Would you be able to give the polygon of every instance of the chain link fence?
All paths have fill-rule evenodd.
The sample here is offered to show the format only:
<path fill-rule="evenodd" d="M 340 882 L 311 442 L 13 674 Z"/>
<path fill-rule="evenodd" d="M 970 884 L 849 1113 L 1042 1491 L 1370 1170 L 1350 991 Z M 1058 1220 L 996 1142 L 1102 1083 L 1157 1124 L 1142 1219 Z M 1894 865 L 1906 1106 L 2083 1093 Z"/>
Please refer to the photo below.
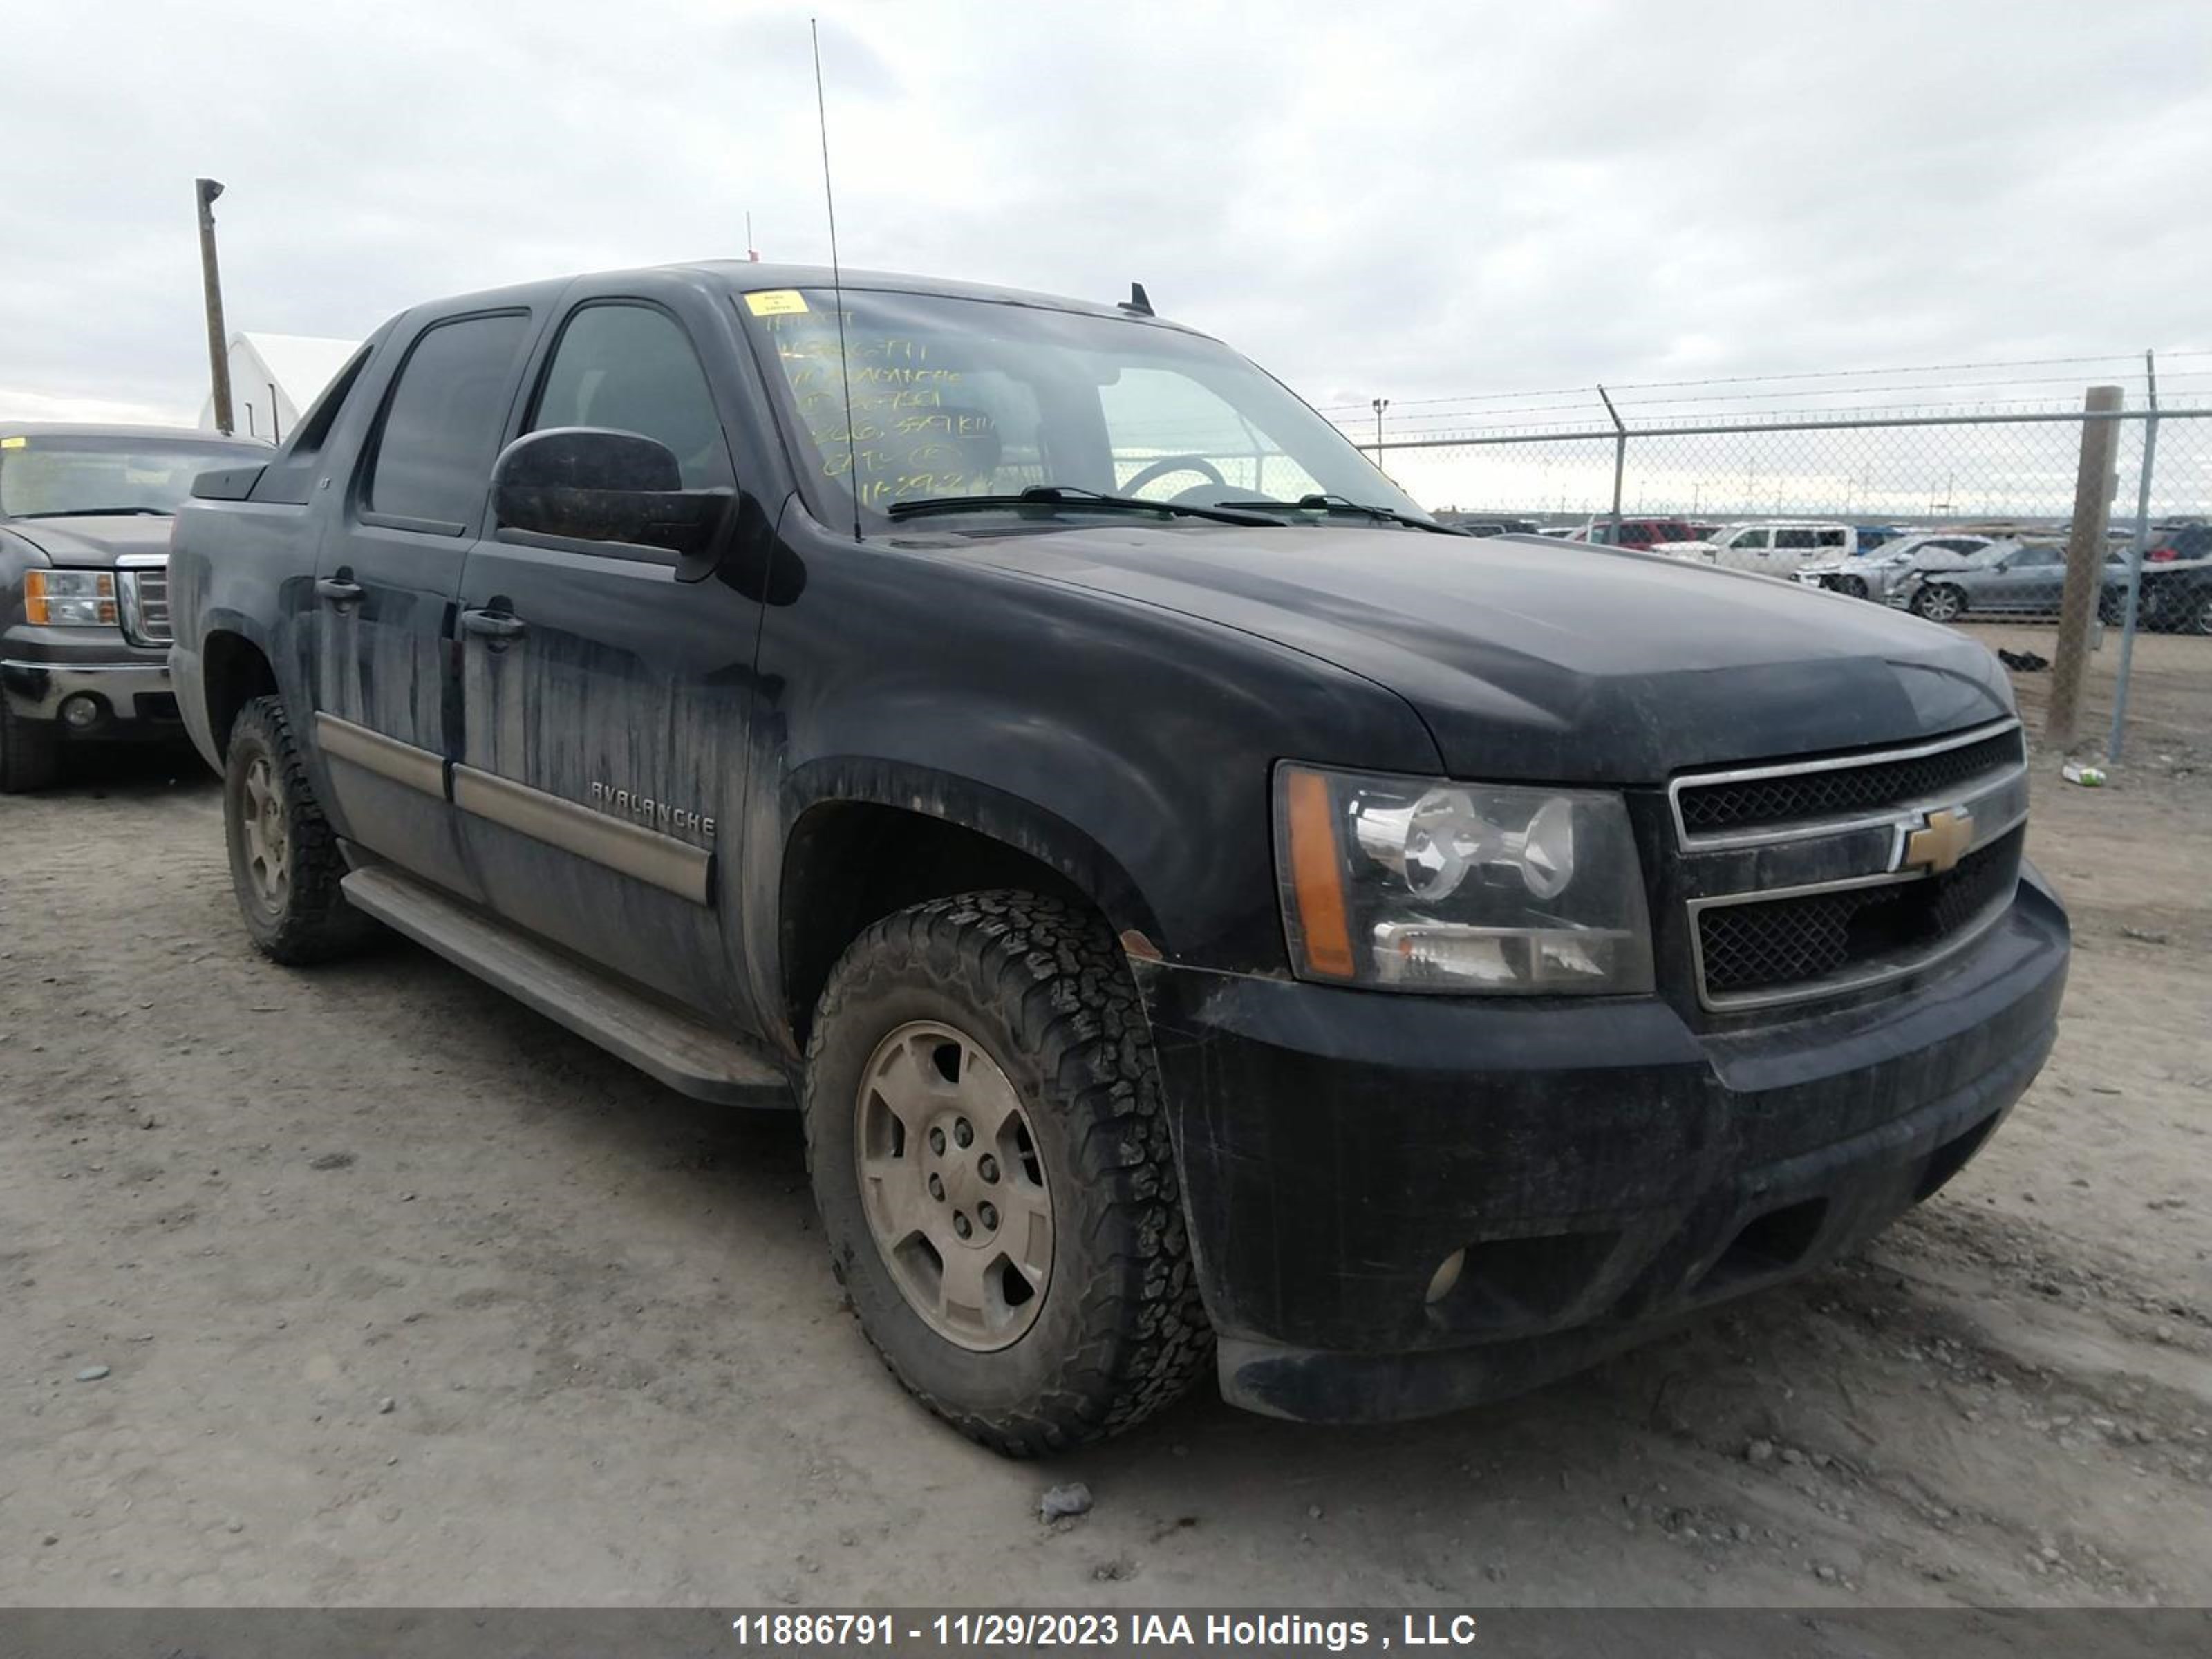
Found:
<path fill-rule="evenodd" d="M 2212 353 L 2183 353 L 2178 374 L 2167 360 L 2089 360 L 1887 373 L 1882 385 L 1838 375 L 1715 382 L 1328 409 L 1352 439 L 1417 500 L 1475 532 L 1552 534 L 1790 580 L 1972 630 L 2005 654 L 2031 721 L 2043 714 L 2063 746 L 2101 743 L 2116 760 L 2130 733 L 2166 750 L 2212 748 Z M 2092 485 L 2080 556 L 2069 562 L 2086 450 L 2107 433 L 2112 445 L 2104 502 Z M 2071 562 L 2088 600 L 2075 629 L 2059 628 Z M 1990 385 L 2037 389 L 2003 404 L 1965 401 Z M 1928 397 L 1902 408 L 1874 402 L 1900 389 Z M 2106 385 L 2098 414 L 2085 410 L 2085 380 Z M 2066 708 L 2050 709 L 2054 677 Z M 1760 400 L 1797 407 L 1745 410 Z"/>

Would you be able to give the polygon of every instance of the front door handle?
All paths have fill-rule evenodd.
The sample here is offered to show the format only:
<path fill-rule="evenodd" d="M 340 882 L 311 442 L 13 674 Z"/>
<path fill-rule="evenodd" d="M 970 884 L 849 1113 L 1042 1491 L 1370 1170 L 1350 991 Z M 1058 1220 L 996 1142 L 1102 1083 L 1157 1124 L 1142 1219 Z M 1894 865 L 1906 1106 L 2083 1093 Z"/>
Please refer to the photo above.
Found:
<path fill-rule="evenodd" d="M 510 612 L 477 609 L 461 612 L 461 623 L 468 632 L 484 637 L 495 648 L 502 646 L 523 635 L 526 631 L 526 624 Z"/>
<path fill-rule="evenodd" d="M 315 585 L 318 594 L 324 599 L 341 607 L 356 603 L 362 599 L 365 592 L 363 586 L 341 576 L 319 579 Z"/>

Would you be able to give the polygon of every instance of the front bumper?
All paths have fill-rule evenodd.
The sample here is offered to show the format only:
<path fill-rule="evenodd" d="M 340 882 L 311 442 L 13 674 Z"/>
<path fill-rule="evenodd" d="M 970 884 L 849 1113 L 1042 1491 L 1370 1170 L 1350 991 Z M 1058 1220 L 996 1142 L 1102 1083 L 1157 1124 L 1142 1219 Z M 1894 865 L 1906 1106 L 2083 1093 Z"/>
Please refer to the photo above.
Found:
<path fill-rule="evenodd" d="M 1923 982 L 1875 1002 L 1741 1030 L 1697 1031 L 1663 1001 L 1641 999 L 1511 1004 L 1359 991 L 1133 962 L 1153 1025 L 1202 1292 L 1220 1339 L 1221 1389 L 1234 1404 L 1314 1422 L 1421 1416 L 1510 1395 L 1573 1370 L 1724 1298 L 1803 1273 L 1863 1241 L 1956 1174 L 2033 1079 L 2052 1043 L 2070 945 L 2063 908 L 2029 868 L 2012 908 L 1983 940 Z M 1464 1249 L 1458 1281 L 1432 1303 L 1427 1297 L 1441 1263 Z"/>
<path fill-rule="evenodd" d="M 0 694 L 18 720 L 52 722 L 59 733 L 70 739 L 155 737 L 181 730 L 164 647 L 141 647 L 126 643 L 118 634 L 94 631 L 95 638 L 72 637 L 82 631 L 26 627 L 0 635 Z M 76 726 L 61 719 L 62 703 L 80 693 L 96 697 L 99 718 L 88 726 Z"/>

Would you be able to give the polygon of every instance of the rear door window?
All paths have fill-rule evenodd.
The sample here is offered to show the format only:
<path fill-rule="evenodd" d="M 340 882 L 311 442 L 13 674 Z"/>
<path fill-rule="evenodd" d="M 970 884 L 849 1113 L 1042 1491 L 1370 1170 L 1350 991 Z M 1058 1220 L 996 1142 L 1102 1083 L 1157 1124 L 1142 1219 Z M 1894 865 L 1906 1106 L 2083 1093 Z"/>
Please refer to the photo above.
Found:
<path fill-rule="evenodd" d="M 387 402 L 363 496 L 363 507 L 379 518 L 397 520 L 404 527 L 459 537 L 475 519 L 488 490 L 490 469 L 510 405 L 514 380 L 530 327 L 526 313 L 508 313 L 467 318 L 434 325 L 422 335 L 410 352 Z"/>
<path fill-rule="evenodd" d="M 1774 546 L 1778 550 L 1803 550 L 1814 547 L 1815 532 L 1809 529 L 1778 529 L 1774 533 Z"/>

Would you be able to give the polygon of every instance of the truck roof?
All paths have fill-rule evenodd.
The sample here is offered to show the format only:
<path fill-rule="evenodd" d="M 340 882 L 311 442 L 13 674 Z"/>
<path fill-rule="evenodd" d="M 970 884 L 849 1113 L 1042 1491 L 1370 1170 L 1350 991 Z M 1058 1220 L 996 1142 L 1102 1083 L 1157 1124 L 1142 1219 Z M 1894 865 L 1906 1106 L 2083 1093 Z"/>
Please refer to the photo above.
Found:
<path fill-rule="evenodd" d="M 881 270 L 856 270 L 842 272 L 842 285 L 848 289 L 889 291 L 966 299 L 1133 320 L 1200 335 L 1204 332 L 1159 317 L 1131 311 L 1112 301 L 1097 301 L 981 283 Z M 829 266 L 762 262 L 728 258 L 678 262 L 657 266 L 633 268 L 635 275 L 690 276 L 734 293 L 781 289 L 821 289 L 833 286 L 833 273 Z M 474 294 L 441 297 L 425 304 L 551 302 L 573 283 L 588 278 L 596 281 L 633 273 L 617 270 L 568 275 Z"/>

